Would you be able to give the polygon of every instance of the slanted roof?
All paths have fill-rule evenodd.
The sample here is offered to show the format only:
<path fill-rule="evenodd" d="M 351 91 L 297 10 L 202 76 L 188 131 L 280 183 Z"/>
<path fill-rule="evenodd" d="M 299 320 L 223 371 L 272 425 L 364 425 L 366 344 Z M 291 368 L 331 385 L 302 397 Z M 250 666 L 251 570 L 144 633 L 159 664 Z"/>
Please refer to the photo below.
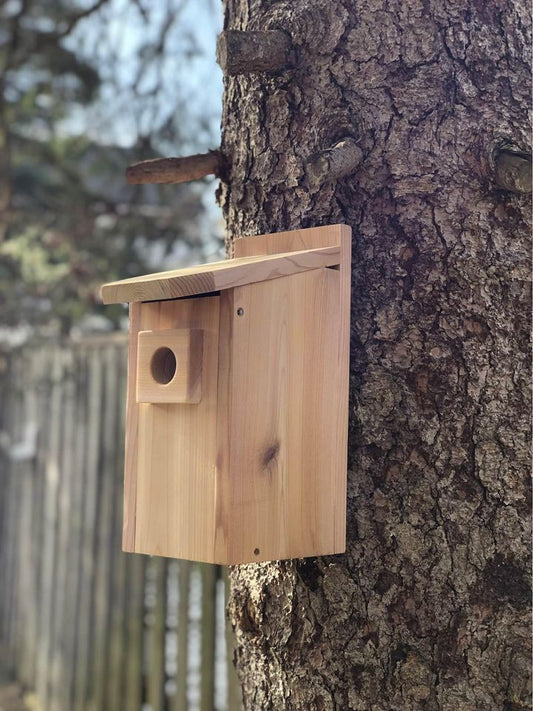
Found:
<path fill-rule="evenodd" d="M 101 289 L 102 300 L 105 304 L 129 302 L 164 300 L 203 294 L 255 283 L 314 269 L 334 266 L 340 264 L 340 245 L 277 254 L 243 257 L 187 268 L 162 272 L 105 284 Z"/>

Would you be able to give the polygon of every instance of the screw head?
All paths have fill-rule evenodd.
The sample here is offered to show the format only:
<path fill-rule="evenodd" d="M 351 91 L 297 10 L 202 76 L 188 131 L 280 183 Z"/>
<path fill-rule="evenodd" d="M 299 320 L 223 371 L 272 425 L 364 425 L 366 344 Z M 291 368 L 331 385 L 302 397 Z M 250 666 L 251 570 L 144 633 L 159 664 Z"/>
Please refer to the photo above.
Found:
<path fill-rule="evenodd" d="M 236 311 L 237 316 L 239 316 L 239 317 L 244 315 L 244 309 L 242 307 L 238 307 Z"/>

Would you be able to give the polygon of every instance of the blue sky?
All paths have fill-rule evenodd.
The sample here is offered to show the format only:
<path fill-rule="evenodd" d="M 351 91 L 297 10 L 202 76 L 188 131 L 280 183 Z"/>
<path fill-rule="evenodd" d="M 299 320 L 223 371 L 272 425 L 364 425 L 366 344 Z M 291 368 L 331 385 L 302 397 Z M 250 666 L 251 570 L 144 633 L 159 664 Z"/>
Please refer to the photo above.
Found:
<path fill-rule="evenodd" d="M 81 130 L 98 141 L 128 147 L 136 141 L 139 133 L 149 133 L 172 115 L 177 119 L 181 152 L 188 153 L 218 147 L 222 89 L 222 73 L 215 60 L 216 38 L 222 23 L 222 8 L 217 0 L 137 0 L 111 0 L 96 15 L 81 22 L 68 42 L 98 67 L 104 81 L 100 99 L 89 111 L 80 107 L 62 124 L 62 130 L 77 133 Z M 154 50 L 165 26 L 165 50 L 159 57 Z M 138 96 L 132 100 L 132 84 L 137 84 Z M 144 56 L 139 58 L 140 49 Z"/>
<path fill-rule="evenodd" d="M 216 62 L 216 38 L 222 27 L 222 9 L 219 0 L 110 0 L 97 14 L 81 22 L 68 42 L 79 53 L 97 66 L 103 81 L 99 98 L 90 108 L 78 106 L 59 127 L 60 131 L 75 134 L 83 133 L 99 143 L 129 147 L 137 142 L 139 135 L 149 135 L 171 117 L 175 122 L 175 131 L 168 141 L 158 141 L 153 157 L 187 155 L 216 148 L 220 145 L 220 123 L 222 96 L 222 73 Z M 198 184 L 206 210 L 201 219 L 201 230 L 206 238 L 204 258 L 209 260 L 223 258 L 224 254 L 219 240 L 223 232 L 221 213 L 215 199 L 216 181 L 211 177 L 206 184 Z M 183 243 L 178 241 L 172 252 L 159 266 L 169 268 L 194 261 L 194 255 L 186 253 Z M 166 25 L 165 48 L 159 57 L 154 51 Z M 131 90 L 136 82 L 138 90 L 137 96 Z M 154 250 L 154 259 L 161 259 Z"/>

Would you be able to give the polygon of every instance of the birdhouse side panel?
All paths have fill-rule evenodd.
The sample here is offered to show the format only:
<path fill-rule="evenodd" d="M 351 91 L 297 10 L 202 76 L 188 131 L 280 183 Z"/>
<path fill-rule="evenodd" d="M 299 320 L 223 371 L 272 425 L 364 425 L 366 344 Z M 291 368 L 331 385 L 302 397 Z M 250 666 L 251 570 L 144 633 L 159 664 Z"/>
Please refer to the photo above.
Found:
<path fill-rule="evenodd" d="M 220 562 L 239 563 L 330 554 L 343 551 L 345 543 L 346 469 L 346 396 L 348 387 L 345 354 L 341 354 L 340 291 L 340 270 L 324 268 L 305 273 L 238 288 L 221 296 L 221 327 L 218 434 L 218 466 L 216 556 Z"/>

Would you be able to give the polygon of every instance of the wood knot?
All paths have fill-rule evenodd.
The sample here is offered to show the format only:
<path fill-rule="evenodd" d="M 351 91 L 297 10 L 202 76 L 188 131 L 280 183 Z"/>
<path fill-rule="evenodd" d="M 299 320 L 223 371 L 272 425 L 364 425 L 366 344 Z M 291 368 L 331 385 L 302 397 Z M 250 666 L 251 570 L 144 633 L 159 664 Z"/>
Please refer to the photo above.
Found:
<path fill-rule="evenodd" d="M 262 461 L 263 468 L 267 469 L 276 458 L 279 452 L 280 448 L 280 442 L 276 442 L 270 446 L 265 450 L 263 454 Z"/>

